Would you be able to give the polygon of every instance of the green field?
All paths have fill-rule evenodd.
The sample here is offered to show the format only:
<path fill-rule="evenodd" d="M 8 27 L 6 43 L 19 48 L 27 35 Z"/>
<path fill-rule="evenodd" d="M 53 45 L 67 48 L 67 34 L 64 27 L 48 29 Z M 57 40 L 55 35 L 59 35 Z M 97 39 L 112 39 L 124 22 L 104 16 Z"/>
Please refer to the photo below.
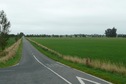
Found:
<path fill-rule="evenodd" d="M 126 52 L 125 54 L 126 46 L 126 39 L 122 38 L 43 38 L 37 37 L 39 38 L 30 38 L 35 41 L 37 41 L 36 42 L 46 46 L 61 53 L 62 54 L 71 56 L 75 56 L 81 58 L 88 58 L 97 59 L 101 60 L 110 61 L 116 64 L 120 64 L 119 65 L 123 63 L 123 66 L 126 66 L 126 61 L 125 63 L 126 57 Z M 53 59 L 54 60 L 58 61 L 69 66 L 80 70 L 86 72 L 104 79 L 111 82 L 115 84 L 126 84 L 126 76 L 124 73 L 123 75 L 112 71 L 106 71 L 101 69 L 88 66 L 84 64 L 81 64 L 67 60 L 63 59 L 63 58 L 56 55 L 45 49 L 40 46 L 39 46 L 35 43 L 31 41 L 30 41 L 32 44 L 34 46 L 41 52 L 47 56 Z"/>
<path fill-rule="evenodd" d="M 126 39 L 122 38 L 31 38 L 37 42 L 42 44 L 48 47 L 49 48 L 50 48 L 59 52 L 62 54 L 66 55 L 75 56 L 83 58 L 88 58 L 102 60 L 106 61 L 110 61 L 117 64 L 121 64 L 126 65 Z"/>

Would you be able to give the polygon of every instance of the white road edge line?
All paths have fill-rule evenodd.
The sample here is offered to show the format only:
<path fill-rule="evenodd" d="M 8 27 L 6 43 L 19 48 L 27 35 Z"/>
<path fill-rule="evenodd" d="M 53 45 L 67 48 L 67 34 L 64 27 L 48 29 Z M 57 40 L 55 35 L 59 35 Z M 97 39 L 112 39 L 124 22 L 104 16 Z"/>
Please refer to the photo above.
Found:
<path fill-rule="evenodd" d="M 110 82 L 100 78 L 87 73 L 76 69 L 74 68 L 71 69 L 73 69 L 80 72 L 88 75 L 97 79 L 105 82 L 109 84 L 114 84 Z M 72 68 L 68 66 L 59 62 L 56 62 L 64 66 L 65 66 L 70 68 Z"/>
<path fill-rule="evenodd" d="M 35 55 L 32 54 L 33 56 L 36 60 L 36 61 L 49 70 L 62 79 L 69 84 L 73 84 L 67 80 L 57 73 L 50 68 L 45 65 L 38 60 Z"/>

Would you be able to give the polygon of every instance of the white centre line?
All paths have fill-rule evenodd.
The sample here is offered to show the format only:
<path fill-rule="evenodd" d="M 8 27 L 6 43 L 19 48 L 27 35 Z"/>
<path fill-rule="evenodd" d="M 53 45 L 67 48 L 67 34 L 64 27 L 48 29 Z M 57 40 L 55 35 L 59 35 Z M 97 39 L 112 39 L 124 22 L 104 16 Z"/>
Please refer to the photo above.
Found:
<path fill-rule="evenodd" d="M 57 73 L 50 68 L 45 65 L 37 59 L 35 55 L 32 56 L 36 59 L 36 61 L 49 70 L 62 79 L 69 84 L 73 84 L 67 80 Z"/>

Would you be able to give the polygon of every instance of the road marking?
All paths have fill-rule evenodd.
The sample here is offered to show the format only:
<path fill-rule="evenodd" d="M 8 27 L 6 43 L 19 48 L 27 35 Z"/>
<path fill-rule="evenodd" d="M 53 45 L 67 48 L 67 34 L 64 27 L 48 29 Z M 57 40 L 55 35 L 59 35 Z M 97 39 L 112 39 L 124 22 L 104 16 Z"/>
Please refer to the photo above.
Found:
<path fill-rule="evenodd" d="M 49 70 L 62 79 L 69 84 L 73 84 L 67 80 L 57 73 L 50 68 L 45 65 L 37 59 L 35 55 L 32 54 L 33 56 L 36 60 L 36 61 Z"/>
<path fill-rule="evenodd" d="M 95 78 L 100 80 L 109 84 L 114 84 L 112 83 L 107 81 L 98 77 L 92 75 L 79 70 L 75 69 L 73 70 L 75 70 L 88 75 Z"/>
<path fill-rule="evenodd" d="M 84 81 L 87 81 L 94 84 L 100 84 L 100 83 L 87 79 L 76 76 L 76 77 L 79 81 L 81 84 L 85 84 Z"/>

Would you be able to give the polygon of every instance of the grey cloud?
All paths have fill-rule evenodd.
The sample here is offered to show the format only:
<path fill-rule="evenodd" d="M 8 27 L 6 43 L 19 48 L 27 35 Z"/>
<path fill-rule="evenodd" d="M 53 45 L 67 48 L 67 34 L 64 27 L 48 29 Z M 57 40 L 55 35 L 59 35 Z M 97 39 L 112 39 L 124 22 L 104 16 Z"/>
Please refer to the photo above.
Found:
<path fill-rule="evenodd" d="M 37 33 L 57 34 L 61 34 L 84 33 L 93 33 L 104 34 L 104 31 L 105 29 L 110 27 L 110 28 L 114 26 L 118 28 L 118 33 L 125 33 L 126 29 L 125 27 L 126 17 L 126 11 L 125 13 L 126 4 L 125 6 L 126 1 L 124 0 L 2 0 L 0 4 L 0 10 L 4 9 L 7 14 L 7 16 L 11 22 L 12 26 L 11 29 L 11 33 L 17 33 L 20 31 L 27 33 Z"/>

